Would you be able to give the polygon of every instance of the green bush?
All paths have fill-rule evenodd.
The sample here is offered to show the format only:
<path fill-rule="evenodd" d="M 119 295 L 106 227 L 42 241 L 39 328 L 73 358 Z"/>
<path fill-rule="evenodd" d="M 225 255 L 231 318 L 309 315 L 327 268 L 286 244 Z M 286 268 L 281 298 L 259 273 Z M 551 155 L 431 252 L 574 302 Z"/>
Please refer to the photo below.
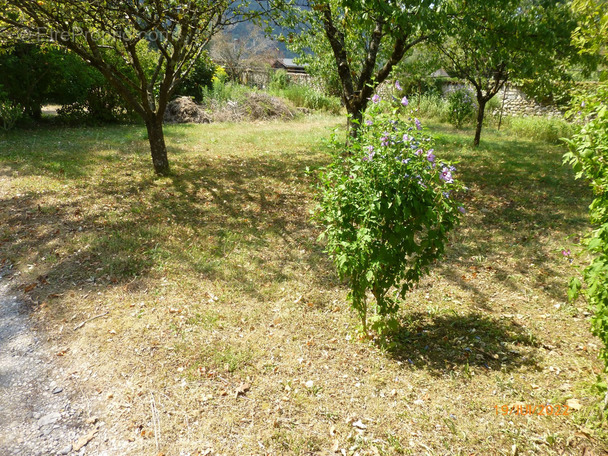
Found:
<path fill-rule="evenodd" d="M 570 123 L 561 118 L 529 117 L 505 117 L 502 122 L 508 130 L 517 136 L 549 143 L 560 143 L 561 139 L 571 137 L 574 131 L 574 126 Z"/>
<path fill-rule="evenodd" d="M 42 105 L 49 103 L 62 105 L 59 115 L 60 120 L 67 123 L 96 123 L 130 120 L 137 118 L 126 102 L 125 97 L 118 93 L 99 71 L 90 66 L 74 53 L 50 44 L 34 44 L 20 43 L 10 48 L 0 49 L 0 85 L 4 88 L 7 97 L 12 103 L 22 105 L 26 114 L 35 119 L 40 118 Z M 143 70 L 152 73 L 159 55 L 147 42 L 143 41 L 138 44 L 138 52 Z M 104 53 L 104 60 L 112 62 L 122 69 L 126 76 L 136 81 L 135 71 L 131 66 L 109 48 L 103 48 L 99 51 Z"/>
<path fill-rule="evenodd" d="M 585 122 L 582 128 L 567 141 L 570 150 L 564 157 L 564 162 L 571 164 L 576 172 L 576 177 L 588 179 L 595 198 L 590 206 L 590 220 L 594 227 L 590 235 L 584 240 L 583 244 L 592 257 L 590 264 L 583 270 L 583 280 L 586 286 L 583 290 L 581 280 L 575 278 L 570 281 L 569 298 L 574 299 L 582 292 L 586 297 L 593 311 L 592 322 L 593 333 L 605 344 L 600 353 L 608 372 L 608 190 L 608 168 L 606 164 L 608 160 L 608 83 L 597 85 L 595 92 L 578 94 L 575 98 L 575 106 L 576 117 Z"/>
<path fill-rule="evenodd" d="M 104 80 L 102 75 L 90 67 L 74 54 L 70 52 L 51 45 L 44 45 L 19 43 L 9 48 L 0 49 L 0 85 L 6 93 L 6 97 L 13 103 L 23 106 L 25 113 L 34 118 L 40 118 L 42 106 L 47 103 L 66 104 L 82 101 L 86 96 L 89 87 Z"/>
<path fill-rule="evenodd" d="M 430 138 L 423 134 L 420 120 L 412 118 L 413 111 L 400 105 L 389 110 L 376 94 L 365 116 L 356 139 L 350 139 L 348 147 L 336 141 L 333 162 L 321 173 L 320 196 L 315 218 L 324 226 L 324 236 L 327 240 L 326 250 L 332 257 L 340 276 L 347 281 L 350 289 L 348 298 L 361 319 L 363 331 L 367 335 L 369 311 L 367 300 L 368 290 L 374 295 L 376 315 L 372 319 L 374 329 L 381 330 L 387 323 L 385 318 L 397 312 L 399 296 L 403 297 L 419 280 L 431 264 L 443 254 L 449 231 L 458 223 L 462 209 L 455 196 L 462 187 L 453 177 L 454 167 L 436 158 Z M 398 287 L 394 296 L 386 296 L 393 287 Z"/>
<path fill-rule="evenodd" d="M 4 93 L 0 92 L 0 124 L 5 132 L 13 129 L 18 121 L 23 117 L 24 110 L 22 106 L 14 103 L 7 99 Z"/>
<path fill-rule="evenodd" d="M 477 108 L 473 98 L 468 90 L 464 89 L 459 89 L 449 93 L 448 98 L 448 120 L 453 126 L 459 129 L 464 125 L 472 121 Z"/>
<path fill-rule="evenodd" d="M 211 60 L 207 52 L 203 52 L 200 56 L 194 63 L 191 71 L 186 78 L 183 79 L 176 92 L 176 95 L 181 96 L 188 96 L 193 98 L 197 103 L 201 103 L 203 99 L 203 89 L 212 89 L 212 80 L 216 71 L 216 66 Z"/>

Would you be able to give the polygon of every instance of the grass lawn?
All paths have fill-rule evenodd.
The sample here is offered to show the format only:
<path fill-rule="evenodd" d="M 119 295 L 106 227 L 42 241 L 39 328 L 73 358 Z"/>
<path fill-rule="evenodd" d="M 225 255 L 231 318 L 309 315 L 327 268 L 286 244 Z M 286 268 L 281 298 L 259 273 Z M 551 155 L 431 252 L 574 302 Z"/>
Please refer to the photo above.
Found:
<path fill-rule="evenodd" d="M 463 223 L 453 234 L 447 255 L 408 297 L 400 312 L 401 328 L 387 347 L 357 340 L 356 319 L 345 301 L 346 292 L 317 239 L 320 230 L 308 219 L 313 203 L 314 170 L 329 161 L 323 139 L 345 121 L 338 117 L 310 117 L 287 123 L 220 124 L 166 127 L 173 177 L 153 177 L 144 128 L 131 126 L 20 131 L 0 138 L 0 264 L 12 264 L 38 324 L 47 329 L 67 373 L 86 385 L 93 409 L 103 406 L 104 421 L 121 435 L 133 454 L 309 455 L 314 454 L 385 455 L 600 455 L 606 447 L 606 424 L 597 419 L 598 398 L 592 387 L 602 366 L 597 357 L 600 342 L 590 335 L 586 303 L 567 304 L 565 286 L 573 270 L 561 250 L 570 246 L 567 237 L 587 230 L 586 210 L 591 198 L 583 182 L 574 181 L 571 170 L 561 165 L 562 147 L 490 130 L 484 132 L 480 149 L 471 149 L 472 131 L 458 132 L 444 125 L 428 125 L 437 138 L 437 156 L 460 161 L 459 175 L 468 187 Z M 499 407 L 549 404 L 570 406 L 567 416 L 504 415 Z M 151 397 L 158 411 L 157 427 L 152 421 Z"/>

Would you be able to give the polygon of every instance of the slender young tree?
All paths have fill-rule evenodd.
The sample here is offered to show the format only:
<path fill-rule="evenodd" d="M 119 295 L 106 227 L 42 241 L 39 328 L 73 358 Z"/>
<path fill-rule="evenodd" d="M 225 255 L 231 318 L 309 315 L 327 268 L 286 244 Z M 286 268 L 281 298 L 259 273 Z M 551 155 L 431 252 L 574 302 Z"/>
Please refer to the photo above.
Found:
<path fill-rule="evenodd" d="M 451 74 L 469 82 L 475 90 L 478 106 L 474 146 L 479 146 L 486 105 L 504 86 L 507 81 L 528 78 L 533 79 L 543 77 L 554 72 L 564 60 L 576 54 L 570 39 L 576 23 L 566 2 L 558 0 L 494 0 L 490 2 L 483 0 L 449 0 L 444 5 L 447 18 L 445 36 L 439 47 L 444 56 L 444 67 Z"/>
<path fill-rule="evenodd" d="M 281 25 L 292 30 L 285 39 L 292 50 L 298 53 L 302 62 L 308 64 L 309 71 L 327 80 L 336 82 L 342 99 L 348 113 L 351 134 L 355 135 L 369 101 L 378 86 L 389 77 L 393 69 L 414 46 L 428 39 L 437 27 L 438 15 L 437 6 L 440 1 L 422 0 L 399 0 L 390 2 L 375 0 L 358 1 L 348 0 L 294 0 L 285 2 L 275 2 L 285 12 L 281 19 Z"/>
<path fill-rule="evenodd" d="M 143 120 L 147 128 L 154 170 L 162 176 L 170 171 L 163 130 L 163 118 L 166 107 L 178 85 L 211 37 L 227 24 L 239 20 L 239 14 L 246 4 L 229 0 L 43 0 L 0 0 L 0 27 L 4 22 L 6 35 L 19 33 L 29 39 L 53 41 L 69 49 L 101 72 Z M 155 59 L 149 60 L 150 48 Z"/>

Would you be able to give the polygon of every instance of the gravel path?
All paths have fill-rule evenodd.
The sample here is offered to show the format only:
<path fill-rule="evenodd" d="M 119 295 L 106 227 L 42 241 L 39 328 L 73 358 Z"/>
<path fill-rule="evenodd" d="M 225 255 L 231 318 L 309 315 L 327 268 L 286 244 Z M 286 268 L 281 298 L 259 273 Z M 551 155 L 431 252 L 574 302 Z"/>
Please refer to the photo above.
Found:
<path fill-rule="evenodd" d="M 124 454 L 121 448 L 115 448 L 116 440 L 111 438 L 104 423 L 96 418 L 91 409 L 87 398 L 76 381 L 59 364 L 57 355 L 46 341 L 47 337 L 32 325 L 25 305 L 9 292 L 10 278 L 0 272 L 0 456 L 21 455 L 25 456 L 44 455 L 108 455 Z"/>

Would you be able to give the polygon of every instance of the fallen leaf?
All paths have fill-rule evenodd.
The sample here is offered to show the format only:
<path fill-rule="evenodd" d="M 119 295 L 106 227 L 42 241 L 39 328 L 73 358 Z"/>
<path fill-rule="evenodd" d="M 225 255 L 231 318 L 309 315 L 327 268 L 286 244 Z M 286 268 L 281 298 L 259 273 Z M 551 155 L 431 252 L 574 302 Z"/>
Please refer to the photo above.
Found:
<path fill-rule="evenodd" d="M 566 401 L 566 405 L 570 408 L 576 410 L 580 410 L 582 407 L 581 403 L 576 399 L 572 398 L 574 399 L 569 399 Z"/>
<path fill-rule="evenodd" d="M 98 429 L 94 429 L 84 436 L 80 437 L 74 444 L 72 450 L 72 451 L 76 452 L 86 445 L 94 438 L 98 431 Z"/>
<path fill-rule="evenodd" d="M 355 427 L 359 429 L 363 430 L 367 429 L 367 426 L 360 420 L 358 420 L 352 423 L 353 427 Z"/>
<path fill-rule="evenodd" d="M 242 382 L 241 385 L 236 389 L 235 394 L 235 398 L 238 398 L 239 395 L 243 395 L 250 390 L 251 385 L 247 383 L 243 384 Z"/>
<path fill-rule="evenodd" d="M 37 283 L 33 283 L 24 287 L 24 290 L 23 288 L 24 293 L 28 293 L 32 291 L 33 289 L 37 287 L 38 284 Z"/>

